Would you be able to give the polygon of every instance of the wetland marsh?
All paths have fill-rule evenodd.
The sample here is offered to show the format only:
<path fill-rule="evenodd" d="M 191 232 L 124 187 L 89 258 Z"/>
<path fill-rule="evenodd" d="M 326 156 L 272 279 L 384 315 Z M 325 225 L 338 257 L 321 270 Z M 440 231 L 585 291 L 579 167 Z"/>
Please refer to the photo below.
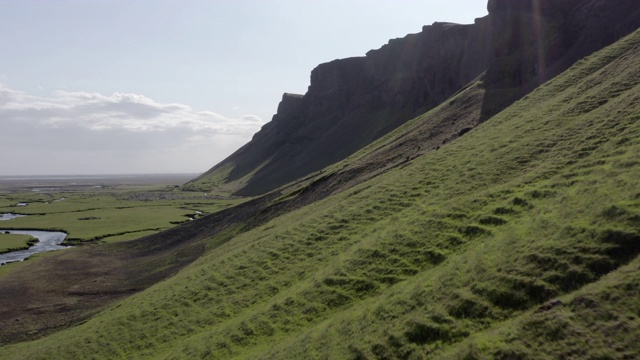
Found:
<path fill-rule="evenodd" d="M 68 234 L 64 241 L 64 245 L 75 245 L 86 242 L 116 242 L 130 240 L 150 235 L 170 228 L 178 224 L 218 211 L 242 201 L 238 198 L 216 196 L 199 192 L 183 192 L 178 187 L 194 174 L 171 174 L 169 175 L 115 175 L 93 176 L 19 177 L 0 177 L 0 208 L 1 220 L 12 220 L 3 222 L 2 227 L 8 230 L 25 230 L 60 231 Z"/>

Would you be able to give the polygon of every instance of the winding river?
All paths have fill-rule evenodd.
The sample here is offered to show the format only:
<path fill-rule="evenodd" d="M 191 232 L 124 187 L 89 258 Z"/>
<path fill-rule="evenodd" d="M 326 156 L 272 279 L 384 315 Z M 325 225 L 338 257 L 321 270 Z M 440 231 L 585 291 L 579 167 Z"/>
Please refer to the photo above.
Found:
<path fill-rule="evenodd" d="M 25 215 L 16 214 L 10 213 L 2 213 L 4 214 L 0 214 L 0 221 L 5 220 L 10 220 L 15 218 L 27 216 Z"/>
<path fill-rule="evenodd" d="M 8 229 L 6 230 L 0 230 L 0 233 L 8 232 L 12 234 L 26 234 L 38 239 L 39 241 L 34 245 L 28 249 L 24 250 L 15 251 L 3 254 L 0 254 L 0 266 L 10 262 L 22 261 L 34 254 L 44 252 L 58 250 L 67 248 L 69 247 L 60 245 L 64 240 L 67 234 L 63 232 L 59 232 L 35 230 L 14 230 Z M 2 220 L 8 220 L 25 215 L 7 214 L 0 214 Z"/>

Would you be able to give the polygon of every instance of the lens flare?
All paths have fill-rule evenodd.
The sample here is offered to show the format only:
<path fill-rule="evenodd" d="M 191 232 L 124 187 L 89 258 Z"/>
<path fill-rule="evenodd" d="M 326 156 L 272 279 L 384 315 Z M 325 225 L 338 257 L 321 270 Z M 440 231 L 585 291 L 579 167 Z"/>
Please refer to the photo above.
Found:
<path fill-rule="evenodd" d="M 544 82 L 547 80 L 545 54 L 543 22 L 542 12 L 540 2 L 540 0 L 532 0 L 533 28 L 533 34 L 536 45 L 537 56 L 536 73 L 540 82 Z"/>

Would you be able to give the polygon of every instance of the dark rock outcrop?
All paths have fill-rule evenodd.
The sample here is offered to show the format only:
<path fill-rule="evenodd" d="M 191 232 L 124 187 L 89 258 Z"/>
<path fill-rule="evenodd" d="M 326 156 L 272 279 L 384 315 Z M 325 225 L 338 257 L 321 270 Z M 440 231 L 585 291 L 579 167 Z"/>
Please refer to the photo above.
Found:
<path fill-rule="evenodd" d="M 439 23 L 424 27 L 420 33 L 393 40 L 379 49 L 368 52 L 366 56 L 337 60 L 320 65 L 312 71 L 310 88 L 304 96 L 285 94 L 273 119 L 256 134 L 250 142 L 189 185 L 195 188 L 215 172 L 232 168 L 225 181 L 240 184 L 236 190 L 237 195 L 257 195 L 276 188 L 343 159 L 407 121 L 435 107 L 482 74 L 486 91 L 480 120 L 486 120 L 545 81 L 565 70 L 578 60 L 630 33 L 640 26 L 640 2 L 634 0 L 490 0 L 488 4 L 489 15 L 470 25 Z"/>
<path fill-rule="evenodd" d="M 409 35 L 401 39 L 394 39 L 380 49 L 368 52 L 366 56 L 337 60 L 320 65 L 312 71 L 308 92 L 302 97 L 285 94 L 273 119 L 256 134 L 250 142 L 194 182 L 195 184 L 231 163 L 233 168 L 226 181 L 235 181 L 256 170 L 244 187 L 236 192 L 241 195 L 256 195 L 268 191 L 340 160 L 382 136 L 408 120 L 436 106 L 482 73 L 488 65 L 490 40 L 487 19 L 480 19 L 473 25 L 462 25 L 439 23 L 424 27 L 421 33 Z"/>
<path fill-rule="evenodd" d="M 640 2 L 631 0 L 489 0 L 488 7 L 492 31 L 492 59 L 486 73 L 485 81 L 486 95 L 483 110 L 483 119 L 487 119 L 537 87 L 541 84 L 566 70 L 577 61 L 629 34 L 640 26 Z"/>

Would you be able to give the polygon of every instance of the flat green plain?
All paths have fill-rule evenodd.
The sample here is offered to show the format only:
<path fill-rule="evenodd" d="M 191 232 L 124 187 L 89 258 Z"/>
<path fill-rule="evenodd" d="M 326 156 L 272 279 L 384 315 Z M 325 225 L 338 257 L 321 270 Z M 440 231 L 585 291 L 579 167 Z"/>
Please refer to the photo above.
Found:
<path fill-rule="evenodd" d="M 70 244 L 98 240 L 110 242 L 134 239 L 168 229 L 182 222 L 214 212 L 242 202 L 245 199 L 232 199 L 226 200 L 207 197 L 200 193 L 188 193 L 177 191 L 160 191 L 152 187 L 142 187 L 134 191 L 119 191 L 115 192 L 101 191 L 85 192 L 0 194 L 0 213 L 19 213 L 27 216 L 0 223 L 1 228 L 12 229 L 52 230 L 68 232 L 68 236 L 64 244 Z M 17 207 L 17 203 L 25 203 L 29 205 Z"/>

